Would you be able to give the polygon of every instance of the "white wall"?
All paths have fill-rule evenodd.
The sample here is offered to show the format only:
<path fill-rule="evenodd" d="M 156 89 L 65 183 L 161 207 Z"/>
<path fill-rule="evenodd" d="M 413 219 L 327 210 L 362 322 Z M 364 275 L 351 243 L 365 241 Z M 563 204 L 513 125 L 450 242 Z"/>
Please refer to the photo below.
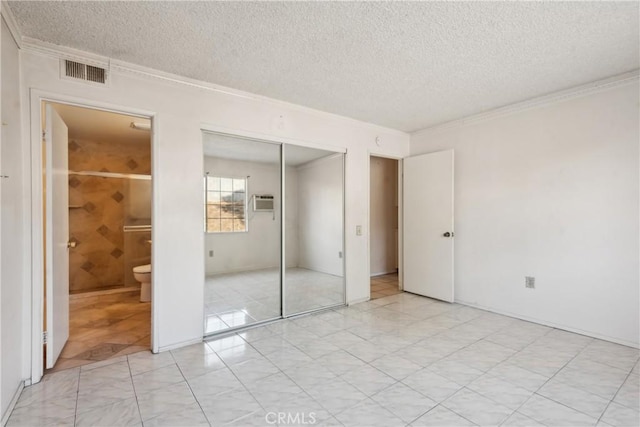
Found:
<path fill-rule="evenodd" d="M 19 70 L 18 49 L 3 19 L 0 39 L 1 43 L 1 104 L 0 175 L 6 175 L 10 177 L 0 179 L 0 254 L 0 381 L 0 414 L 4 420 L 8 408 L 25 375 L 25 369 L 28 365 L 28 355 L 23 352 L 24 341 L 29 339 L 23 336 L 24 329 L 23 320 L 23 291 L 27 291 L 22 275 L 24 270 L 23 248 L 25 243 L 23 215 L 22 173 L 21 168 L 22 159 L 20 117 Z"/>
<path fill-rule="evenodd" d="M 298 263 L 299 267 L 343 277 L 343 258 L 339 255 L 343 250 L 343 165 L 342 154 L 334 154 L 298 167 L 298 244 L 299 256 Z"/>
<path fill-rule="evenodd" d="M 639 139 L 638 80 L 630 83 L 473 124 L 445 127 L 411 135 L 411 155 L 455 148 L 455 176 L 455 297 L 458 301 L 635 346 L 639 343 Z M 524 276 L 535 276 L 536 290 L 524 289 Z"/>
<path fill-rule="evenodd" d="M 191 81 L 179 82 L 168 76 L 116 61 L 111 62 L 109 87 L 97 87 L 58 78 L 60 47 L 44 47 L 23 42 L 21 65 L 24 135 L 20 146 L 22 155 L 29 161 L 21 171 L 29 189 L 38 171 L 32 171 L 30 132 L 32 118 L 30 114 L 29 91 L 33 88 L 48 92 L 58 97 L 72 97 L 87 103 L 126 107 L 154 112 L 153 158 L 154 214 L 153 221 L 154 311 L 158 313 L 153 326 L 157 341 L 153 344 L 161 350 L 202 338 L 203 331 L 204 237 L 202 230 L 203 206 L 202 184 L 203 166 L 201 129 L 204 125 L 307 146 L 348 149 L 346 160 L 346 254 L 347 301 L 367 300 L 369 293 L 369 272 L 366 237 L 354 235 L 356 224 L 367 230 L 367 202 L 369 150 L 375 149 L 382 154 L 400 157 L 408 154 L 409 135 L 401 132 L 261 97 Z M 32 220 L 30 209 L 20 213 L 36 228 L 39 222 Z M 31 240 L 25 236 L 26 254 L 31 254 Z M 32 259 L 28 257 L 23 264 L 25 271 L 30 271 Z M 23 289 L 30 289 L 32 282 L 22 282 Z M 22 196 L 30 201 L 32 196 L 27 190 Z"/>
<path fill-rule="evenodd" d="M 372 276 L 388 273 L 395 272 L 398 265 L 398 234 L 398 175 L 397 160 L 371 156 L 370 162 L 370 271 Z"/>
<path fill-rule="evenodd" d="M 266 194 L 275 195 L 276 212 L 253 212 L 251 202 L 246 214 L 248 225 L 248 233 L 205 233 L 206 275 L 267 268 L 280 266 L 280 164 L 251 162 L 214 158 L 206 156 L 205 161 L 205 170 L 216 176 L 223 176 L 240 178 L 249 176 L 247 197 L 257 194 Z M 297 229 L 293 228 L 287 234 L 287 258 L 289 267 L 297 263 L 296 236 Z M 289 167 L 286 174 L 292 178 L 287 181 L 286 201 L 296 206 L 296 195 L 291 186 L 295 186 L 295 169 Z M 297 224 L 296 209 L 287 211 L 287 221 Z M 214 257 L 209 256 L 209 250 L 214 250 Z"/>

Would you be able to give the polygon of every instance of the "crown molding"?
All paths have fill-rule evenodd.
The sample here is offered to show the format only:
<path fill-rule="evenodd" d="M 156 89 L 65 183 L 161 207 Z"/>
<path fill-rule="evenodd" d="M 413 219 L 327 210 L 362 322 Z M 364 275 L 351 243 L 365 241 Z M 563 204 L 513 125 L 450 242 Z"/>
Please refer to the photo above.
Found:
<path fill-rule="evenodd" d="M 22 48 L 23 42 L 23 38 L 21 34 L 13 13 L 5 0 L 1 0 L 0 3 L 0 13 L 10 32 L 18 48 Z"/>
<path fill-rule="evenodd" d="M 86 62 L 106 66 L 109 72 L 117 71 L 127 74 L 131 74 L 150 79 L 159 80 L 224 94 L 269 104 L 275 107 L 284 108 L 311 114 L 317 117 L 329 118 L 375 132 L 381 135 L 388 135 L 409 137 L 409 133 L 398 130 L 359 120 L 264 96 L 186 77 L 123 61 L 113 59 L 103 56 L 64 46 L 58 45 L 28 37 L 22 37 L 22 50 L 59 59 L 71 59 L 81 62 Z"/>
<path fill-rule="evenodd" d="M 585 96 L 591 94 L 639 81 L 640 70 L 637 69 L 632 71 L 571 88 L 549 94 L 484 112 L 425 128 L 411 133 L 411 137 L 440 132 L 455 128 L 459 128 L 483 122 L 529 110 Z"/>

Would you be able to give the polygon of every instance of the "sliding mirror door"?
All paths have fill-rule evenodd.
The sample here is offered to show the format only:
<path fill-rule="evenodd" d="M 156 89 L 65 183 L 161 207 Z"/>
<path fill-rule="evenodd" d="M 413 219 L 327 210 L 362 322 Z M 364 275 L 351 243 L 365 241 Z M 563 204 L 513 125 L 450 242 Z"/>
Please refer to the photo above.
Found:
<path fill-rule="evenodd" d="M 344 237 L 343 154 L 321 150 L 289 145 L 284 145 L 285 216 L 284 220 L 285 236 L 285 258 L 286 262 L 284 286 L 284 315 L 288 316 L 345 303 L 344 258 Z"/>
<path fill-rule="evenodd" d="M 280 213 L 281 187 L 281 145 L 204 132 L 203 136 L 204 156 L 205 263 L 205 335 L 221 332 L 230 329 L 281 317 L 281 286 L 280 271 L 281 249 L 281 220 Z"/>

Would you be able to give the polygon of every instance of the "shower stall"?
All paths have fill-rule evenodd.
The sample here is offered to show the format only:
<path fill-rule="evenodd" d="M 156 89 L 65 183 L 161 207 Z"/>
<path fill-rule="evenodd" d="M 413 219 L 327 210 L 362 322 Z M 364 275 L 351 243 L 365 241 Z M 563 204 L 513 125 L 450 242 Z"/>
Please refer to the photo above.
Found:
<path fill-rule="evenodd" d="M 131 174 L 95 171 L 75 171 L 69 170 L 69 230 L 71 246 L 69 253 L 69 294 L 137 287 L 132 271 L 134 266 L 151 263 L 151 176 L 147 174 Z"/>

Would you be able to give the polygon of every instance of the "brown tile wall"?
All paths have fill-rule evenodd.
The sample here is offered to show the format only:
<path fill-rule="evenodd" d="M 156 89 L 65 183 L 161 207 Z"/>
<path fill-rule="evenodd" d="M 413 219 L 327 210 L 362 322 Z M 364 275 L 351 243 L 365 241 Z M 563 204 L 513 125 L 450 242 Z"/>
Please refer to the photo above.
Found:
<path fill-rule="evenodd" d="M 128 184 L 126 179 L 75 175 L 69 174 L 69 214 L 70 240 L 78 243 L 75 248 L 70 249 L 70 293 L 97 290 L 124 285 L 126 276 L 125 271 L 125 237 L 123 231 Z M 115 143 L 101 143 L 71 139 L 69 143 L 69 169 L 73 171 L 93 171 L 142 174 L 150 174 L 150 144 Z M 145 245 L 150 258 L 150 245 Z"/>

